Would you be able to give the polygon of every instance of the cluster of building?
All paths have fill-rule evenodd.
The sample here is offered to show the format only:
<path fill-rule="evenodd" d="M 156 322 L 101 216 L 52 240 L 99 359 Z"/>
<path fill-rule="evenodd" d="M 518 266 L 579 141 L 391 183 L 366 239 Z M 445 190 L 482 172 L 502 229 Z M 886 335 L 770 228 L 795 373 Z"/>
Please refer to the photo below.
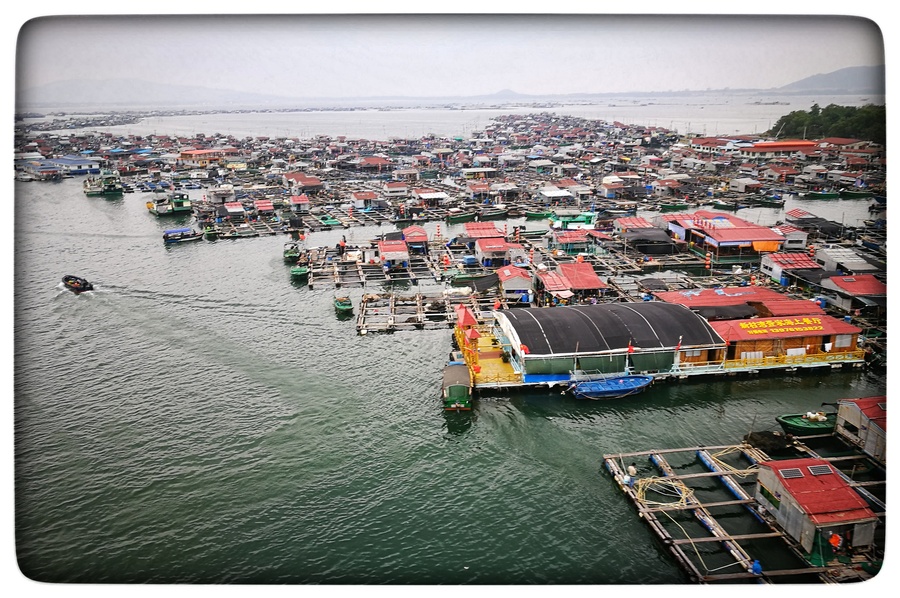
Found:
<path fill-rule="evenodd" d="M 278 229 L 297 233 L 378 221 L 395 224 L 399 238 L 414 238 L 414 228 L 426 220 L 471 217 L 463 234 L 429 256 L 440 267 L 466 265 L 495 274 L 498 297 L 509 305 L 533 310 L 498 314 L 491 336 L 503 346 L 504 379 L 524 383 L 536 375 L 566 375 L 582 361 L 606 360 L 614 370 L 628 357 L 644 362 L 630 367 L 657 373 L 722 370 L 739 363 L 752 370 L 761 364 L 784 367 L 865 361 L 856 339 L 862 329 L 827 311 L 865 322 L 866 331 L 881 330 L 886 317 L 886 258 L 883 241 L 866 248 L 858 232 L 795 210 L 777 227 L 760 226 L 714 207 L 725 196 L 747 203 L 755 198 L 827 188 L 874 194 L 884 186 L 884 148 L 854 139 L 770 140 L 742 137 L 681 139 L 664 129 L 545 114 L 502 117 L 472 137 L 371 140 L 320 136 L 313 139 L 193 135 L 185 137 L 18 131 L 16 170 L 37 176 L 92 174 L 106 168 L 126 178 L 178 186 L 188 179 L 208 186 L 208 200 L 192 206 L 212 234 L 223 234 L 216 223 L 281 222 Z M 643 339 L 623 338 L 613 318 L 604 329 L 612 335 L 555 344 L 516 327 L 526 320 L 573 318 L 551 323 L 565 331 L 622 307 L 608 303 L 638 302 L 628 310 L 669 310 Z M 534 215 L 551 225 L 536 239 L 520 227 L 511 232 L 482 221 Z M 649 272 L 692 270 L 700 278 L 652 276 Z M 538 307 L 576 304 L 576 310 L 551 314 Z M 480 346 L 472 335 L 468 346 L 473 360 Z M 710 276 L 732 272 L 739 275 L 723 282 Z M 779 288 L 775 295 L 761 295 L 759 286 Z M 684 322 L 679 334 L 671 332 L 676 321 Z M 637 216 L 637 207 L 658 215 Z"/>

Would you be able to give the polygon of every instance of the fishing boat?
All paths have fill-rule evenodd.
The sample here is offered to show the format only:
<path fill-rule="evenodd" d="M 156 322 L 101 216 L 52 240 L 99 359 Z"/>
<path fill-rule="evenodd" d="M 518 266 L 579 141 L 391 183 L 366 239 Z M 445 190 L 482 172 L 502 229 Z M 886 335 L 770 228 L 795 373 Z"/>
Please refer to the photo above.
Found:
<path fill-rule="evenodd" d="M 837 413 L 827 413 L 818 411 L 799 414 L 788 414 L 777 416 L 776 420 L 785 432 L 797 436 L 805 436 L 831 433 L 835 428 Z"/>
<path fill-rule="evenodd" d="M 755 204 L 762 207 L 781 207 L 785 205 L 785 200 L 782 196 L 773 195 L 771 196 L 766 196 L 755 199 L 753 202 Z"/>
<path fill-rule="evenodd" d="M 109 169 L 102 169 L 96 177 L 92 176 L 84 180 L 83 185 L 83 192 L 88 196 L 116 196 L 124 194 L 124 187 L 121 181 L 121 175 L 117 170 Z"/>
<path fill-rule="evenodd" d="M 203 238 L 203 232 L 188 227 L 186 228 L 181 228 L 165 230 L 163 234 L 163 240 L 165 244 L 172 244 L 199 240 Z"/>
<path fill-rule="evenodd" d="M 352 314 L 353 310 L 353 306 L 352 302 L 350 298 L 346 296 L 336 296 L 334 299 L 334 304 L 336 312 L 340 315 L 348 315 Z"/>
<path fill-rule="evenodd" d="M 452 360 L 447 363 L 443 369 L 442 386 L 442 394 L 443 410 L 448 411 L 470 411 L 472 407 L 472 383 L 470 370 L 463 360 Z"/>
<path fill-rule="evenodd" d="M 551 218 L 553 214 L 553 212 L 549 210 L 542 211 L 525 211 L 525 220 L 543 220 Z"/>
<path fill-rule="evenodd" d="M 191 200 L 187 193 L 179 191 L 164 193 L 157 193 L 155 198 L 151 201 L 146 202 L 146 207 L 151 214 L 158 216 L 164 216 L 190 214 L 194 212 Z"/>
<path fill-rule="evenodd" d="M 648 388 L 653 381 L 653 376 L 624 374 L 626 375 L 605 375 L 580 379 L 576 376 L 570 383 L 568 390 L 577 398 L 597 400 L 619 398 L 639 394 Z"/>
<path fill-rule="evenodd" d="M 474 222 L 479 213 L 473 211 L 464 211 L 458 208 L 450 208 L 445 218 L 446 222 L 449 224 L 456 224 L 470 222 Z"/>
<path fill-rule="evenodd" d="M 836 199 L 840 197 L 840 193 L 835 191 L 811 191 L 801 194 L 804 199 Z"/>
<path fill-rule="evenodd" d="M 299 243 L 292 241 L 284 243 L 283 250 L 283 259 L 287 262 L 296 263 L 302 254 L 302 249 Z"/>
<path fill-rule="evenodd" d="M 866 190 L 860 190 L 841 190 L 839 193 L 840 198 L 845 199 L 868 199 L 874 197 L 874 193 L 870 191 Z"/>
<path fill-rule="evenodd" d="M 508 218 L 508 209 L 496 206 L 494 207 L 486 208 L 480 211 L 477 215 L 479 221 L 485 221 L 502 220 Z"/>
<path fill-rule="evenodd" d="M 82 292 L 95 290 L 92 283 L 81 277 L 70 275 L 65 275 L 62 279 L 64 286 L 68 289 L 77 294 Z"/>
<path fill-rule="evenodd" d="M 300 280 L 308 278 L 310 270 L 309 263 L 304 263 L 299 262 L 291 268 L 290 271 L 291 278 L 294 280 Z"/>
<path fill-rule="evenodd" d="M 678 212 L 687 211 L 690 207 L 689 203 L 679 202 L 662 202 L 658 204 L 660 212 L 665 213 Z"/>

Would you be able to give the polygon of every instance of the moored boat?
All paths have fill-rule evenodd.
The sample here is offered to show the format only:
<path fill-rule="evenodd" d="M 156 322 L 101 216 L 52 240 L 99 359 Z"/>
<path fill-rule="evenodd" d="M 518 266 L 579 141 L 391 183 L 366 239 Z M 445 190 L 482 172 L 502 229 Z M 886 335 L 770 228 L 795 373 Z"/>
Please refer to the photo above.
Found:
<path fill-rule="evenodd" d="M 473 222 L 478 215 L 476 211 L 464 211 L 458 208 L 451 208 L 445 218 L 446 222 L 449 224 L 456 224 L 460 223 Z"/>
<path fill-rule="evenodd" d="M 62 279 L 64 286 L 68 289 L 77 294 L 82 292 L 94 290 L 93 284 L 81 277 L 70 275 L 65 275 Z"/>
<path fill-rule="evenodd" d="M 840 198 L 849 199 L 866 199 L 874 197 L 874 193 L 870 191 L 866 190 L 858 190 L 841 190 L 839 193 Z"/>
<path fill-rule="evenodd" d="M 308 263 L 298 263 L 292 267 L 290 271 L 291 278 L 295 280 L 299 280 L 308 278 L 310 270 Z"/>
<path fill-rule="evenodd" d="M 809 191 L 811 192 L 802 193 L 801 195 L 803 199 L 836 199 L 840 197 L 840 193 L 833 191 Z"/>
<path fill-rule="evenodd" d="M 351 315 L 353 311 L 353 306 L 352 302 L 350 298 L 346 296 L 338 296 L 334 298 L 334 304 L 336 312 L 340 315 Z"/>
<path fill-rule="evenodd" d="M 442 386 L 442 402 L 444 411 L 470 411 L 472 407 L 472 383 L 470 370 L 464 361 L 449 361 L 443 369 Z"/>
<path fill-rule="evenodd" d="M 506 219 L 508 216 L 508 209 L 496 207 L 482 209 L 477 215 L 479 221 L 489 221 Z"/>
<path fill-rule="evenodd" d="M 598 400 L 599 399 L 612 399 L 639 394 L 648 388 L 653 383 L 653 377 L 645 375 L 611 375 L 581 380 L 573 380 L 567 389 L 577 398 Z"/>
<path fill-rule="evenodd" d="M 204 233 L 193 229 L 193 228 L 188 227 L 186 228 L 182 228 L 165 230 L 163 234 L 163 240 L 165 244 L 172 244 L 191 241 L 196 241 L 202 239 Z"/>
<path fill-rule="evenodd" d="M 163 216 L 189 214 L 193 213 L 194 209 L 188 193 L 178 191 L 170 192 L 156 193 L 156 197 L 151 201 L 146 202 L 146 206 L 149 212 L 157 216 Z"/>
<path fill-rule="evenodd" d="M 785 432 L 797 436 L 806 436 L 820 434 L 827 434 L 833 431 L 835 427 L 837 415 L 836 413 L 827 413 L 819 411 L 800 414 L 785 414 L 776 417 L 776 420 Z"/>
<path fill-rule="evenodd" d="M 284 243 L 283 250 L 283 259 L 287 262 L 296 262 L 302 254 L 302 249 L 299 243 L 292 241 Z"/>
<path fill-rule="evenodd" d="M 84 180 L 83 185 L 83 192 L 88 196 L 116 196 L 124 194 L 124 187 L 121 180 L 121 176 L 118 171 L 110 169 L 103 169 L 96 177 L 92 176 Z"/>

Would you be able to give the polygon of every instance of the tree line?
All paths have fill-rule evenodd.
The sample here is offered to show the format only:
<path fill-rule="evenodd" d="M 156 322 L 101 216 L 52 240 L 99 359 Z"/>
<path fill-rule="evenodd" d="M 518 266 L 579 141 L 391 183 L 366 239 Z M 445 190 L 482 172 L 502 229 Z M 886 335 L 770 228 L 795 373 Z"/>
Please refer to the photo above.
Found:
<path fill-rule="evenodd" d="M 815 139 L 830 137 L 837 137 L 863 140 L 886 145 L 886 106 L 867 105 L 860 107 L 838 106 L 833 103 L 821 109 L 818 104 L 814 104 L 809 111 L 794 111 L 780 118 L 768 133 L 779 138 L 792 138 Z"/>

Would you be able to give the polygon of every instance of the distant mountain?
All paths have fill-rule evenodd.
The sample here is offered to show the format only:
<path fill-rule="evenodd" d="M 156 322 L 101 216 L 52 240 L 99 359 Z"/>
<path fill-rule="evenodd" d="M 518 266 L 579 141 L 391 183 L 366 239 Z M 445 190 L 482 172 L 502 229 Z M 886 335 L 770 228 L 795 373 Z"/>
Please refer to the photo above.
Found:
<path fill-rule="evenodd" d="M 664 92 L 582 93 L 547 95 L 527 95 L 506 89 L 487 95 L 447 97 L 431 97 L 301 98 L 191 86 L 153 83 L 134 79 L 115 79 L 98 81 L 76 80 L 62 81 L 30 89 L 16 91 L 16 112 L 90 109 L 91 111 L 106 110 L 131 111 L 174 110 L 227 110 L 305 108 L 383 104 L 434 105 L 461 103 L 547 102 L 578 99 L 605 98 L 624 95 L 641 96 L 689 95 L 714 92 L 718 90 Z M 871 67 L 851 67 L 825 74 L 818 74 L 784 86 L 767 90 L 749 89 L 728 89 L 728 93 L 767 93 L 798 94 L 811 93 L 885 95 L 885 66 Z"/>
<path fill-rule="evenodd" d="M 877 66 L 869 66 L 849 67 L 825 74 L 818 74 L 778 88 L 778 91 L 793 93 L 801 92 L 866 94 L 885 95 L 885 64 Z"/>

